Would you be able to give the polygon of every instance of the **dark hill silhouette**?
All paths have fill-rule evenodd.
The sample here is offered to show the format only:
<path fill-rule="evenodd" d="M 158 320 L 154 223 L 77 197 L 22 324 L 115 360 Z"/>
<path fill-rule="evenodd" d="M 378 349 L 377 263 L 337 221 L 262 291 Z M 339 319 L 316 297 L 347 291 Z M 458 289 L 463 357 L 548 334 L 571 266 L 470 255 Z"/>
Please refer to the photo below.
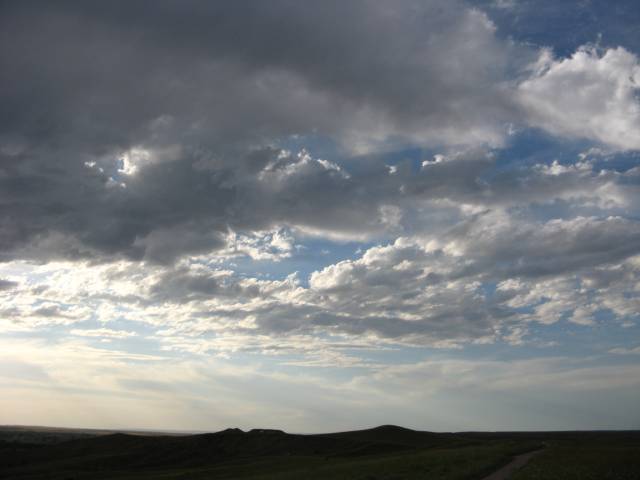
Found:
<path fill-rule="evenodd" d="M 452 439 L 449 435 L 421 432 L 394 426 L 382 426 L 376 428 L 357 431 L 311 435 L 291 434 L 271 429 L 254 429 L 247 432 L 233 428 L 214 433 L 179 436 L 148 436 L 119 433 L 73 440 L 19 452 L 13 451 L 10 458 L 1 458 L 4 465 L 14 466 L 23 464 L 28 459 L 31 465 L 55 465 L 71 463 L 77 468 L 84 471 L 101 470 L 112 468 L 131 470 L 207 466 L 234 459 L 274 456 L 302 456 L 347 457 L 395 452 L 420 447 L 448 444 Z"/>
<path fill-rule="evenodd" d="M 422 447 L 445 443 L 455 437 L 450 434 L 442 433 L 436 433 L 425 431 L 418 431 L 393 425 L 384 425 L 378 427 L 362 430 L 316 435 L 323 437 L 329 437 L 335 439 L 347 439 L 352 441 L 370 443 L 381 443 L 407 447 Z"/>

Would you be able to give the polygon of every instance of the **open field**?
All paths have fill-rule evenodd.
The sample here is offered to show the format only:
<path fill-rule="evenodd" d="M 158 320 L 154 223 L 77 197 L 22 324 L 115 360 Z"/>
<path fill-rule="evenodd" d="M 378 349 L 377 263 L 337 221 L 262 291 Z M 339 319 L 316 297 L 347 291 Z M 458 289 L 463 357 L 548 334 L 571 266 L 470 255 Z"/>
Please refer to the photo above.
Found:
<path fill-rule="evenodd" d="M 368 430 L 316 435 L 294 435 L 275 430 L 255 430 L 248 432 L 232 429 L 210 434 L 190 435 L 153 435 L 110 433 L 103 431 L 76 431 L 81 437 L 51 441 L 52 430 L 22 430 L 22 439 L 31 437 L 31 442 L 7 441 L 0 442 L 0 478 L 7 479 L 241 479 L 359 479 L 363 480 L 402 479 L 480 480 L 509 462 L 514 455 L 541 448 L 546 449 L 515 475 L 513 479 L 580 478 L 640 479 L 640 432 L 530 433 L 442 433 L 420 432 L 393 426 L 384 426 Z M 0 438 L 10 438 L 11 429 L 0 429 Z M 37 442 L 38 435 L 47 435 L 48 443 Z M 73 431 L 64 431 L 66 435 L 74 435 Z M 614 472 L 608 477 L 601 472 Z"/>

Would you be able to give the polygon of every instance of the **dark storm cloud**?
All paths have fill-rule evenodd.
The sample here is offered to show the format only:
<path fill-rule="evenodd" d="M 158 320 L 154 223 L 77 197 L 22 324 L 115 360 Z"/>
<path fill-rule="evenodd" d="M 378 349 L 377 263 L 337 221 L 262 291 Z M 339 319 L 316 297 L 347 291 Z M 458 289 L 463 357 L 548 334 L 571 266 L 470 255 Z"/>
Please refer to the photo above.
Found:
<path fill-rule="evenodd" d="M 186 302 L 201 299 L 207 299 L 217 294 L 220 290 L 219 281 L 214 277 L 204 274 L 193 274 L 184 268 L 166 271 L 150 289 L 151 298 L 155 301 L 165 302 L 168 301 Z"/>
<path fill-rule="evenodd" d="M 26 2 L 2 4 L 0 43 L 1 80 L 0 155 L 0 248 L 4 256 L 91 258 L 118 255 L 169 263 L 182 253 L 218 249 L 228 228 L 250 229 L 317 217 L 317 229 L 368 228 L 353 219 L 371 217 L 361 198 L 352 197 L 338 206 L 350 184 L 319 171 L 288 185 L 277 201 L 263 196 L 271 193 L 254 179 L 279 152 L 268 146 L 287 135 L 313 133 L 327 134 L 351 149 L 392 136 L 421 137 L 449 145 L 500 141 L 501 123 L 511 109 L 499 90 L 507 66 L 507 46 L 496 41 L 486 16 L 455 2 L 407 2 L 391 5 L 384 2 L 153 2 Z M 137 148 L 150 158 L 120 161 Z M 312 195 L 323 190 L 330 194 L 322 198 L 331 204 L 324 206 Z M 282 209 L 260 208 L 277 202 Z"/>
<path fill-rule="evenodd" d="M 604 184 L 622 182 L 622 175 L 575 170 L 551 175 L 539 169 L 488 174 L 495 161 L 481 148 L 502 142 L 506 123 L 518 117 L 510 92 L 516 71 L 536 55 L 497 38 L 488 16 L 460 2 L 265 2 L 191 2 L 15 2 L 1 5 L 0 25 L 0 260 L 28 258 L 46 261 L 56 257 L 103 260 L 121 257 L 167 264 L 184 254 L 208 252 L 225 247 L 228 231 L 249 232 L 285 225 L 329 236 L 359 238 L 380 235 L 404 221 L 421 228 L 413 210 L 419 200 L 441 200 L 493 207 L 505 207 L 557 198 L 591 198 Z M 472 148 L 468 153 L 425 164 L 419 172 L 408 161 L 389 172 L 381 155 L 372 155 L 351 173 L 348 156 L 358 152 L 404 147 L 408 144 Z M 278 148 L 290 135 L 319 135 L 341 146 L 345 167 Z M 546 88 L 534 98 L 543 106 L 556 80 L 542 76 L 535 81 Z M 540 124 L 553 127 L 555 119 L 542 118 Z"/>
<path fill-rule="evenodd" d="M 256 103 L 267 101 L 255 87 L 278 93 L 268 76 L 251 76 L 260 73 L 284 74 L 271 78 L 279 82 L 292 75 L 301 79 L 311 97 L 317 92 L 337 97 L 352 108 L 372 102 L 400 117 L 427 116 L 447 124 L 447 115 L 459 122 L 474 114 L 446 101 L 455 97 L 483 108 L 483 116 L 500 97 L 488 98 L 506 63 L 506 48 L 494 40 L 487 18 L 457 2 L 404 2 L 392 5 L 381 2 L 327 2 L 306 4 L 292 1 L 190 2 L 158 1 L 151 7 L 145 2 L 60 2 L 53 6 L 45 2 L 15 4 L 5 13 L 5 53 L 13 57 L 10 85 L 48 102 L 60 116 L 88 99 L 104 113 L 117 116 L 125 125 L 110 125 L 114 138 L 139 133 L 122 127 L 141 127 L 140 123 L 165 113 L 204 114 L 210 126 L 240 129 L 245 135 L 248 121 L 257 114 L 256 126 L 287 130 L 301 120 L 296 114 L 311 114 L 311 123 L 320 128 L 337 119 L 334 110 L 330 119 L 318 118 L 323 112 L 306 112 L 310 104 L 286 91 L 287 112 L 270 110 L 262 119 Z M 471 83 L 466 77 L 471 72 L 478 75 Z M 468 39 L 483 43 L 469 48 Z M 22 100 L 16 97 L 16 110 L 21 110 Z M 483 72 L 489 63 L 492 72 Z"/>

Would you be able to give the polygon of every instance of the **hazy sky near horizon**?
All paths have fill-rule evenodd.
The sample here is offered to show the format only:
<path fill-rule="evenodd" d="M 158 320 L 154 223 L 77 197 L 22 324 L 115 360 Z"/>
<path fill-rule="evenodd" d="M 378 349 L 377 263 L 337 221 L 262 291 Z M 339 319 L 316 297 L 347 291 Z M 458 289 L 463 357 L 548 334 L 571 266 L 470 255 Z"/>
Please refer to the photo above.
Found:
<path fill-rule="evenodd" d="M 269 427 L 301 432 L 344 430 L 391 423 L 426 430 L 640 428 L 640 4 L 636 1 L 477 0 L 370 1 L 24 1 L 0 3 L 0 423 L 85 427 L 202 430 Z"/>

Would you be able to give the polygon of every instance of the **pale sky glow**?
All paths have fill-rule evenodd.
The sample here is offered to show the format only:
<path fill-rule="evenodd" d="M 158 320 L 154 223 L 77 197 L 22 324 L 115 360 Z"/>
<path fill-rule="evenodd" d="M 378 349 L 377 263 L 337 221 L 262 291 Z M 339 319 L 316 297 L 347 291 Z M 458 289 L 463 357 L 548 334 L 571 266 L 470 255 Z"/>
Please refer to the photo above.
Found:
<path fill-rule="evenodd" d="M 14 2 L 0 7 L 0 102 L 0 423 L 79 427 L 208 430 L 269 427 L 301 432 L 344 430 L 392 423 L 425 430 L 640 429 L 640 142 L 640 9 L 633 0 L 581 2 L 459 0 L 311 2 L 189 2 Z"/>

